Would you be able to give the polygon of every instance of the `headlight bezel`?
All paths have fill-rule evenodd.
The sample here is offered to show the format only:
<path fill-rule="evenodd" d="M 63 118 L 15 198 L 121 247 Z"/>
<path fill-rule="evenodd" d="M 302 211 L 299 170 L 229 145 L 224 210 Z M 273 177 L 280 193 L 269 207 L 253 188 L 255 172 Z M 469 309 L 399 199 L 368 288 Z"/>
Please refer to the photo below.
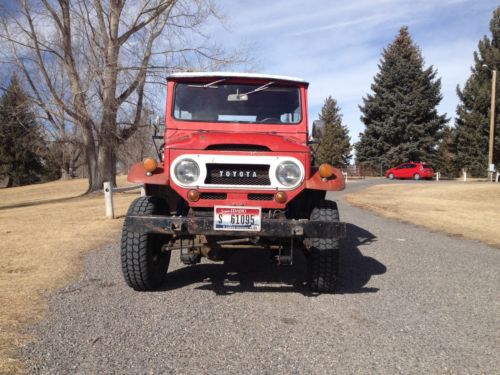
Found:
<path fill-rule="evenodd" d="M 282 185 L 287 188 L 292 188 L 298 186 L 301 182 L 303 178 L 303 172 L 300 164 L 295 161 L 291 160 L 284 160 L 277 165 L 275 171 L 275 176 L 277 181 Z M 291 169 L 295 169 L 295 176 L 293 181 L 288 181 L 283 175 L 287 170 L 291 172 Z"/>
<path fill-rule="evenodd" d="M 176 162 L 173 171 L 175 177 L 182 185 L 189 186 L 195 185 L 198 180 L 199 180 L 200 176 L 200 167 L 199 165 L 194 159 L 190 158 L 182 158 Z M 194 167 L 195 172 L 196 170 L 195 177 L 191 179 L 186 179 L 184 178 L 186 177 L 179 173 L 179 169 L 183 166 L 183 162 L 184 164 L 183 168 L 186 168 L 186 163 L 191 163 L 191 166 L 195 166 Z"/>

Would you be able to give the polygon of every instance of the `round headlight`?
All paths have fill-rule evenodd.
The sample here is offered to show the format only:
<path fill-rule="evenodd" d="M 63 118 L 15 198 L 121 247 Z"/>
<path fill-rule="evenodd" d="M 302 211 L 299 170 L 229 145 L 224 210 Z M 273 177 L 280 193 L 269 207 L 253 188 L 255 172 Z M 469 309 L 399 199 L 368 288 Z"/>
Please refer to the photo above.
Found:
<path fill-rule="evenodd" d="M 298 183 L 301 177 L 301 170 L 299 166 L 295 162 L 289 161 L 284 161 L 277 166 L 276 173 L 276 177 L 280 183 L 286 186 L 292 186 Z"/>
<path fill-rule="evenodd" d="M 199 167 L 195 161 L 191 159 L 183 159 L 175 165 L 174 172 L 176 177 L 181 183 L 186 184 L 191 184 L 195 182 L 198 178 L 200 174 Z"/>

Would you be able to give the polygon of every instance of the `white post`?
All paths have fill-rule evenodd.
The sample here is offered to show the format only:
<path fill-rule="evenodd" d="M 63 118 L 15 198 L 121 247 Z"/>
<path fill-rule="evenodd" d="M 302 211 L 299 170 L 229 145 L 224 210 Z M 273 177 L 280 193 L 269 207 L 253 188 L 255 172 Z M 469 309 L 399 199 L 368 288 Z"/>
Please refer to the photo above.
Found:
<path fill-rule="evenodd" d="M 141 197 L 145 197 L 146 195 L 146 193 L 145 186 L 142 186 L 141 189 Z"/>
<path fill-rule="evenodd" d="M 436 181 L 439 181 L 440 176 L 440 172 L 437 172 L 436 175 Z"/>
<path fill-rule="evenodd" d="M 106 213 L 106 217 L 110 219 L 114 219 L 114 210 L 113 203 L 112 190 L 112 186 L 110 182 L 104 182 L 103 186 L 104 190 L 105 204 Z"/>
<path fill-rule="evenodd" d="M 463 181 L 466 182 L 467 178 L 467 174 L 466 169 L 462 169 L 463 173 Z"/>
<path fill-rule="evenodd" d="M 499 180 L 500 172 L 497 171 L 496 174 L 496 181 L 498 184 Z"/>

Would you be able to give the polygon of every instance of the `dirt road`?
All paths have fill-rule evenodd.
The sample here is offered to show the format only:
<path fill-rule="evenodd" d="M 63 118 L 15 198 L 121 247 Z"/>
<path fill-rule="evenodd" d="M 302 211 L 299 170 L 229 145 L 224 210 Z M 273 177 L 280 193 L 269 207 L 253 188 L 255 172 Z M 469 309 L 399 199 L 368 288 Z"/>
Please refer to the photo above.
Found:
<path fill-rule="evenodd" d="M 293 268 L 278 268 L 271 265 L 265 253 L 243 253 L 236 255 L 224 264 L 206 263 L 192 267 L 182 266 L 175 255 L 164 290 L 148 293 L 134 292 L 125 285 L 121 276 L 118 245 L 107 247 L 88 256 L 85 261 L 85 273 L 80 280 L 51 296 L 50 317 L 33 328 L 40 338 L 23 350 L 31 373 L 271 373 L 275 374 L 306 373 L 495 373 L 499 371 L 499 321 L 500 251 L 477 242 L 464 240 L 378 217 L 345 204 L 340 193 L 329 197 L 339 202 L 341 220 L 348 223 L 348 239 L 344 241 L 339 293 L 335 295 L 311 295 L 305 285 L 304 260 L 298 253 Z M 358 189 L 374 182 L 358 182 L 349 185 L 348 190 Z"/>

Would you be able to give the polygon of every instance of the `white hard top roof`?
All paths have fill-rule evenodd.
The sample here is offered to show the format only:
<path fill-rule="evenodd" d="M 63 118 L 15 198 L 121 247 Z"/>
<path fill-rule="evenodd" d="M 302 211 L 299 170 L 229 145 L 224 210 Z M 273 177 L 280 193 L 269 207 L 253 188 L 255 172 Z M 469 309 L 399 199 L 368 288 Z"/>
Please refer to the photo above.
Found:
<path fill-rule="evenodd" d="M 230 78 L 249 78 L 264 79 L 286 81 L 296 82 L 303 83 L 309 83 L 304 80 L 300 78 L 287 76 L 272 75 L 268 74 L 252 73 L 230 72 L 179 72 L 177 73 L 173 73 L 168 76 L 167 79 L 174 78 L 199 78 L 206 77 L 223 78 L 227 77 Z"/>

